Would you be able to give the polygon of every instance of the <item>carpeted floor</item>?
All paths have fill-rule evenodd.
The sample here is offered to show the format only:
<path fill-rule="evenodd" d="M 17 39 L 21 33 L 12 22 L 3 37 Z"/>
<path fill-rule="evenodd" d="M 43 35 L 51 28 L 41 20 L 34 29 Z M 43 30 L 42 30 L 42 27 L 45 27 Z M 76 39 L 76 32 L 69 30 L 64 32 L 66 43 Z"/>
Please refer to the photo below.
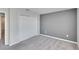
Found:
<path fill-rule="evenodd" d="M 17 44 L 10 47 L 11 46 L 4 46 L 4 45 L 0 43 L 0 50 L 78 50 L 78 48 L 76 44 L 63 41 L 55 39 L 49 38 L 44 36 L 38 35 L 40 36 L 36 36 L 29 39 L 21 42 Z"/>

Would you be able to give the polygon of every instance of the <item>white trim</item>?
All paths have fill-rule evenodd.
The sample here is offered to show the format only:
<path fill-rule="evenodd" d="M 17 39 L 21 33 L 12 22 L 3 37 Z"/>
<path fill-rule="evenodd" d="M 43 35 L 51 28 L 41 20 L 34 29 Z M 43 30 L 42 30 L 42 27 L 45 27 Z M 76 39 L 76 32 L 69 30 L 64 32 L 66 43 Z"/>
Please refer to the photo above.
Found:
<path fill-rule="evenodd" d="M 79 8 L 77 8 L 77 41 L 79 44 Z"/>
<path fill-rule="evenodd" d="M 8 29 L 9 29 L 8 24 L 8 15 L 5 11 L 5 45 L 9 45 L 9 37 L 8 32 L 9 34 Z"/>
<path fill-rule="evenodd" d="M 47 35 L 41 34 L 39 34 L 46 37 L 53 38 L 59 40 L 65 41 L 66 42 L 73 43 L 77 44 L 77 42 L 72 41 L 65 39 L 60 38 Z"/>
<path fill-rule="evenodd" d="M 40 15 L 37 15 L 37 33 L 40 34 Z"/>
<path fill-rule="evenodd" d="M 77 42 L 72 41 L 60 38 L 47 35 L 41 34 L 40 35 L 43 36 L 55 39 L 67 42 L 77 44 L 78 46 Z M 37 36 L 39 35 L 35 35 L 33 36 L 32 36 L 26 39 L 16 42 L 13 43 L 8 46 L 12 46 L 21 42 L 25 40 L 27 40 L 35 36 Z"/>
<path fill-rule="evenodd" d="M 40 14 L 39 16 L 39 35 L 40 33 Z"/>

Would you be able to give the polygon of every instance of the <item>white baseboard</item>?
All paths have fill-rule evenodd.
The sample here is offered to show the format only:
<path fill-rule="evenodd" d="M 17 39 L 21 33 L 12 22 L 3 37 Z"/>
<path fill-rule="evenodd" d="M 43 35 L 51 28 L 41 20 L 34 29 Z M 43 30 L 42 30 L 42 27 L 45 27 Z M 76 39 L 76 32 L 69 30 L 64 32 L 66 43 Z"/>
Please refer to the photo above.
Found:
<path fill-rule="evenodd" d="M 53 38 L 59 40 L 65 41 L 66 42 L 78 44 L 77 42 L 72 41 L 65 39 L 60 38 L 47 35 L 41 34 L 39 34 L 46 37 Z"/>
<path fill-rule="evenodd" d="M 78 44 L 77 42 L 72 41 L 65 39 L 60 38 L 47 35 L 41 34 L 37 34 L 40 35 L 47 37 L 52 38 L 59 40 L 65 41 L 66 42 Z M 12 46 L 21 42 L 28 39 L 33 37 L 38 35 L 33 35 L 35 36 L 32 36 L 26 39 L 16 42 L 13 43 L 8 46 Z"/>

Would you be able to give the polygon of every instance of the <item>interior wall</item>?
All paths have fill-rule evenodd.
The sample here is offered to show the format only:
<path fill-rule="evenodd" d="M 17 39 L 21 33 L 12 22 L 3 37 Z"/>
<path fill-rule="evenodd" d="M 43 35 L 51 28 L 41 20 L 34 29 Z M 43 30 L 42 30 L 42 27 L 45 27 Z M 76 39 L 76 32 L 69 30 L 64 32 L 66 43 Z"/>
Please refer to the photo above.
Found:
<path fill-rule="evenodd" d="M 38 21 L 38 15 L 37 14 L 32 12 L 26 11 L 26 9 L 22 8 L 11 8 L 10 11 L 10 21 L 11 19 L 10 24 L 10 45 L 13 45 L 20 42 L 21 41 L 25 40 L 35 35 L 39 34 L 38 29 L 38 23 L 39 19 Z"/>
<path fill-rule="evenodd" d="M 76 42 L 77 40 L 77 9 L 69 9 L 71 10 L 66 10 L 58 12 L 46 14 L 40 16 L 40 33 L 43 34 L 44 34 L 57 37 L 69 40 L 74 41 Z"/>

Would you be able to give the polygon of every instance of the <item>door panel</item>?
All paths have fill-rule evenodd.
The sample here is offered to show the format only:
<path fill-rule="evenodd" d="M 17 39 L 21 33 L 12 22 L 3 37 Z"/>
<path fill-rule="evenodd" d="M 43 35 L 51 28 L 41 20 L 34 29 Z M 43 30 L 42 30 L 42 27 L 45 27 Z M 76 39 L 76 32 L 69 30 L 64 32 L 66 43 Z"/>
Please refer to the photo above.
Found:
<path fill-rule="evenodd" d="M 35 20 L 38 20 L 33 17 L 21 16 L 20 17 L 19 21 L 20 19 L 19 24 L 19 28 L 20 32 L 19 30 L 20 36 L 21 41 L 22 39 L 26 39 L 33 36 L 37 34 L 37 21 Z"/>

